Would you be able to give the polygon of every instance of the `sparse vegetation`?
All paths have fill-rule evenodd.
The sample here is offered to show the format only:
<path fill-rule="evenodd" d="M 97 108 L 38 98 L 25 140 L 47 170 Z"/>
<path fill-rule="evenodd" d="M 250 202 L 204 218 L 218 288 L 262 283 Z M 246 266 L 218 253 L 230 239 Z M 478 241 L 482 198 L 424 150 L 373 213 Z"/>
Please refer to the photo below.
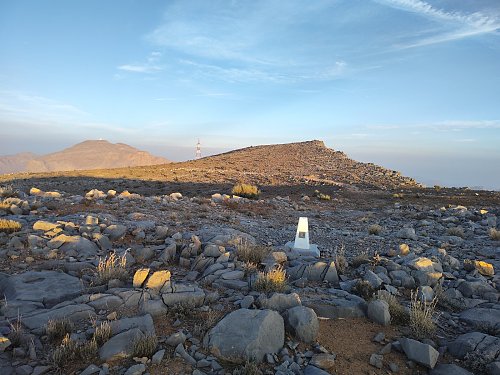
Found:
<path fill-rule="evenodd" d="M 282 266 L 279 266 L 267 272 L 258 272 L 258 274 L 254 284 L 254 288 L 255 290 L 268 293 L 269 292 L 281 292 L 286 289 L 287 283 L 286 272 Z"/>
<path fill-rule="evenodd" d="M 261 193 L 257 186 L 249 184 L 241 183 L 237 183 L 232 189 L 232 194 L 238 196 L 251 199 L 257 199 Z"/>
<path fill-rule="evenodd" d="M 352 259 L 351 264 L 352 267 L 354 268 L 358 268 L 360 265 L 370 263 L 371 260 L 366 251 L 364 251 L 362 252 Z"/>
<path fill-rule="evenodd" d="M 372 224 L 374 225 L 370 225 L 368 229 L 368 233 L 372 235 L 376 235 L 380 234 L 383 228 L 380 225 L 376 224 Z"/>
<path fill-rule="evenodd" d="M 2 198 L 17 197 L 19 193 L 12 185 L 3 185 L 5 186 L 0 186 L 0 197 Z"/>
<path fill-rule="evenodd" d="M 93 338 L 99 346 L 103 345 L 106 341 L 108 341 L 111 336 L 111 327 L 108 321 L 104 321 L 97 325 L 95 326 L 94 335 L 93 333 Z"/>
<path fill-rule="evenodd" d="M 260 245 L 255 245 L 251 244 L 246 241 L 241 241 L 237 246 L 236 253 L 239 260 L 257 265 L 261 264 L 271 251 L 271 248 L 266 246 Z"/>
<path fill-rule="evenodd" d="M 6 212 L 10 210 L 10 208 L 11 204 L 4 202 L 0 202 L 0 210 L 6 211 Z"/>
<path fill-rule="evenodd" d="M 66 335 L 71 333 L 73 328 L 73 324 L 66 318 L 62 319 L 52 319 L 48 321 L 45 331 L 47 335 L 50 342 L 55 343 L 59 343 L 63 340 Z"/>
<path fill-rule="evenodd" d="M 335 262 L 338 273 L 343 274 L 347 273 L 346 272 L 348 267 L 348 263 L 345 256 L 345 247 L 343 243 L 340 246 L 335 248 Z"/>
<path fill-rule="evenodd" d="M 466 237 L 465 236 L 465 234 L 463 228 L 459 227 L 450 227 L 452 228 L 448 228 L 447 233 L 450 236 L 454 236 L 462 238 Z"/>
<path fill-rule="evenodd" d="M 63 339 L 60 345 L 52 352 L 52 360 L 55 366 L 60 369 L 75 361 L 81 360 L 87 362 L 93 361 L 97 357 L 98 349 L 97 342 L 93 339 L 89 341 L 80 342 L 80 343 L 70 338 L 68 333 Z"/>
<path fill-rule="evenodd" d="M 437 304 L 437 298 L 435 298 L 430 302 L 426 302 L 419 299 L 416 292 L 412 291 L 411 296 L 410 314 L 409 319 L 411 334 L 417 339 L 429 338 L 433 336 L 436 330 L 436 325 L 432 319 L 435 312 L 435 308 Z"/>
<path fill-rule="evenodd" d="M 375 290 L 371 284 L 368 281 L 364 280 L 358 280 L 354 286 L 352 288 L 352 292 L 366 300 L 368 300 L 372 299 L 375 292 Z"/>
<path fill-rule="evenodd" d="M 389 306 L 389 310 L 391 317 L 391 322 L 398 325 L 407 325 L 409 322 L 409 315 L 407 311 L 404 307 L 398 300 L 395 296 L 387 292 L 379 291 L 378 295 L 379 299 L 381 299 L 387 302 Z"/>
<path fill-rule="evenodd" d="M 252 362 L 248 361 L 244 364 L 246 365 L 241 366 L 233 371 L 233 375 L 261 375 L 262 371 L 259 370 L 258 366 L 255 362 L 251 361 Z"/>
<path fill-rule="evenodd" d="M 22 320 L 21 315 L 18 314 L 18 315 L 15 321 L 11 322 L 9 322 L 10 328 L 10 332 L 8 336 L 9 340 L 10 340 L 13 347 L 17 347 L 22 345 L 23 341 L 23 335 Z"/>
<path fill-rule="evenodd" d="M 496 241 L 500 241 L 500 230 L 494 229 L 496 228 L 491 228 L 489 231 L 489 235 L 491 239 Z"/>
<path fill-rule="evenodd" d="M 315 189 L 314 196 L 321 200 L 323 200 L 330 201 L 331 199 L 330 195 L 322 193 Z"/>
<path fill-rule="evenodd" d="M 119 256 L 114 252 L 103 259 L 101 258 L 99 259 L 99 263 L 97 267 L 96 282 L 99 286 L 100 285 L 104 284 L 113 279 L 126 280 L 128 276 L 128 273 L 126 269 L 126 255 Z"/>
<path fill-rule="evenodd" d="M 133 351 L 135 357 L 146 357 L 150 358 L 154 354 L 158 344 L 158 341 L 156 335 L 149 334 L 138 338 L 134 342 L 134 347 Z"/>
<path fill-rule="evenodd" d="M 13 233 L 19 231 L 22 227 L 21 223 L 17 222 L 18 221 L 4 219 L 0 219 L 0 232 L 9 233 Z"/>

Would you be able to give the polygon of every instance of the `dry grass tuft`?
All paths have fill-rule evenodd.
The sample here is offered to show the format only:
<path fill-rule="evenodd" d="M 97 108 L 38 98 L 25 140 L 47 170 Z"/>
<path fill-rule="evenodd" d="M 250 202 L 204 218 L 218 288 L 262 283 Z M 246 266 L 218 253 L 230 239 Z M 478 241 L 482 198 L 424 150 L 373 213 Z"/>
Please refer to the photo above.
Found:
<path fill-rule="evenodd" d="M 158 341 L 156 335 L 146 335 L 135 340 L 133 352 L 135 357 L 146 357 L 150 358 L 155 352 L 158 344 Z"/>
<path fill-rule="evenodd" d="M 366 251 L 363 251 L 363 252 L 354 257 L 351 262 L 351 266 L 354 268 L 358 268 L 360 265 L 370 263 L 371 261 L 371 259 Z"/>
<path fill-rule="evenodd" d="M 99 263 L 97 268 L 96 281 L 97 284 L 100 285 L 104 284 L 113 279 L 117 279 L 125 281 L 128 277 L 128 273 L 126 267 L 126 258 L 125 254 L 122 256 L 117 256 L 115 252 L 113 252 L 104 259 L 100 258 Z"/>
<path fill-rule="evenodd" d="M 9 340 L 11 341 L 12 347 L 18 347 L 22 345 L 23 341 L 23 331 L 21 315 L 18 314 L 17 319 L 13 322 L 9 322 L 10 328 L 10 332 L 8 336 Z"/>
<path fill-rule="evenodd" d="M 255 290 L 268 293 L 269 292 L 281 292 L 285 290 L 287 286 L 287 282 L 286 273 L 282 266 L 279 266 L 267 272 L 258 272 L 257 278 L 253 286 Z"/>
<path fill-rule="evenodd" d="M 67 334 L 63 339 L 60 345 L 52 352 L 52 360 L 55 366 L 60 369 L 76 361 L 82 360 L 86 362 L 86 363 L 95 361 L 98 353 L 98 347 L 97 343 L 93 338 L 92 340 L 79 343 L 69 338 L 71 337 Z"/>
<path fill-rule="evenodd" d="M 261 193 L 257 186 L 249 184 L 241 183 L 237 183 L 232 189 L 232 194 L 235 195 L 246 198 L 253 199 L 257 199 Z"/>
<path fill-rule="evenodd" d="M 0 186 L 0 197 L 5 198 L 13 197 L 17 197 L 19 193 L 12 185 L 3 185 L 5 186 Z"/>
<path fill-rule="evenodd" d="M 494 229 L 496 228 L 491 228 L 489 231 L 489 235 L 491 239 L 496 241 L 500 241 L 500 230 Z"/>
<path fill-rule="evenodd" d="M 0 232 L 9 233 L 13 233 L 18 231 L 21 230 L 22 226 L 19 222 L 12 220 L 0 219 Z"/>
<path fill-rule="evenodd" d="M 315 189 L 314 196 L 321 200 L 323 200 L 330 201 L 331 199 L 330 195 L 322 193 Z"/>
<path fill-rule="evenodd" d="M 239 367 L 233 371 L 233 375 L 262 375 L 262 371 L 258 369 L 258 365 L 254 362 L 247 361 L 244 365 Z"/>
<path fill-rule="evenodd" d="M 0 210 L 2 210 L 8 212 L 10 210 L 11 204 L 3 202 L 0 202 Z"/>
<path fill-rule="evenodd" d="M 343 243 L 340 246 L 335 248 L 335 262 L 337 270 L 339 274 L 345 274 L 347 270 L 348 266 L 348 263 L 345 256 L 345 247 Z"/>
<path fill-rule="evenodd" d="M 245 241 L 238 243 L 236 249 L 236 253 L 239 260 L 257 265 L 261 264 L 264 260 L 270 253 L 272 249 L 269 247 L 261 245 L 252 245 Z"/>
<path fill-rule="evenodd" d="M 356 284 L 352 287 L 352 292 L 366 300 L 371 300 L 373 297 L 375 293 L 375 289 L 373 287 L 368 281 L 364 280 L 358 280 Z"/>
<path fill-rule="evenodd" d="M 462 238 L 466 237 L 465 236 L 465 234 L 463 228 L 459 227 L 450 227 L 452 228 L 448 228 L 447 233 L 450 236 L 454 236 Z"/>
<path fill-rule="evenodd" d="M 435 334 L 436 326 L 432 319 L 435 312 L 435 308 L 437 304 L 437 298 L 435 298 L 430 302 L 421 301 L 417 296 L 416 292 L 412 291 L 411 295 L 410 316 L 409 315 L 410 322 L 410 329 L 413 336 L 418 339 L 430 338 Z"/>
<path fill-rule="evenodd" d="M 111 336 L 111 327 L 108 321 L 103 321 L 98 325 L 96 326 L 94 331 L 93 338 L 99 346 L 103 345 L 104 343 L 108 341 Z"/>
<path fill-rule="evenodd" d="M 46 333 L 50 342 L 55 343 L 60 343 L 64 339 L 66 335 L 71 333 L 73 329 L 73 325 L 69 319 L 66 318 L 62 319 L 48 320 L 45 330 Z"/>
<path fill-rule="evenodd" d="M 376 235 L 380 234 L 383 228 L 380 225 L 376 224 L 372 224 L 374 225 L 370 225 L 370 227 L 368 229 L 368 233 L 372 235 Z"/>

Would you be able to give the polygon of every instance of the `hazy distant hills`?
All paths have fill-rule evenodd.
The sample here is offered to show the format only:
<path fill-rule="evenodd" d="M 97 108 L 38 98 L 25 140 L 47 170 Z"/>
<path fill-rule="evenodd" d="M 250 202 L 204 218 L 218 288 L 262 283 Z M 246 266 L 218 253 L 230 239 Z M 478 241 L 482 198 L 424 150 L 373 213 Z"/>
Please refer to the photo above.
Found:
<path fill-rule="evenodd" d="M 102 169 L 126 167 L 144 166 L 169 163 L 170 161 L 164 158 L 154 156 L 146 152 L 122 143 L 113 144 L 105 140 L 88 140 L 58 152 L 40 156 L 30 153 L 24 153 L 8 156 L 0 156 L 0 174 L 8 173 L 27 172 L 46 172 L 79 170 Z"/>

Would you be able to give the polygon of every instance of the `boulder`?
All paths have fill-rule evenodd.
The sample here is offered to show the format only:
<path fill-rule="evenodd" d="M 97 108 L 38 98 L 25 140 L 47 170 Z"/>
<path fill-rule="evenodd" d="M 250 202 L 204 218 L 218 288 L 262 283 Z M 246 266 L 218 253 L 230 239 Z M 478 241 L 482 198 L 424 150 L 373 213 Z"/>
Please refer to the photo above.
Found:
<path fill-rule="evenodd" d="M 290 308 L 301 305 L 301 301 L 299 295 L 296 293 L 287 294 L 279 293 L 274 293 L 269 299 L 263 294 L 259 295 L 258 302 L 262 309 L 269 309 L 277 311 L 282 312 Z"/>
<path fill-rule="evenodd" d="M 285 324 L 290 333 L 300 340 L 306 343 L 313 343 L 317 338 L 319 330 L 319 324 L 317 316 L 313 309 L 303 306 L 298 306 L 288 309 L 284 314 Z"/>
<path fill-rule="evenodd" d="M 124 237 L 127 231 L 127 227 L 123 225 L 117 224 L 112 224 L 114 225 L 110 225 L 104 230 L 104 234 L 108 236 L 111 241 L 114 241 Z"/>
<path fill-rule="evenodd" d="M 389 310 L 389 306 L 387 302 L 383 300 L 373 300 L 368 303 L 367 311 L 367 315 L 370 320 L 376 323 L 386 326 L 390 324 L 391 318 Z"/>
<path fill-rule="evenodd" d="M 210 350 L 212 354 L 224 360 L 237 363 L 254 360 L 259 363 L 263 360 L 264 356 L 269 353 L 276 353 L 283 347 L 285 334 L 283 317 L 278 313 L 271 310 L 258 310 L 240 309 L 230 313 L 219 322 L 204 338 L 204 345 Z"/>
<path fill-rule="evenodd" d="M 431 346 L 412 339 L 407 338 L 403 338 L 399 339 L 399 342 L 408 359 L 423 365 L 429 368 L 434 368 L 439 356 L 439 352 Z"/>
<path fill-rule="evenodd" d="M 134 288 L 138 288 L 142 287 L 143 284 L 147 277 L 148 277 L 150 270 L 149 268 L 139 268 L 135 273 L 133 279 L 133 286 Z"/>
<path fill-rule="evenodd" d="M 147 314 L 146 315 L 127 318 L 122 318 L 122 319 L 110 322 L 111 331 L 113 335 L 136 328 L 141 330 L 145 334 L 155 334 L 155 329 L 153 321 L 151 315 Z"/>
<path fill-rule="evenodd" d="M 146 288 L 159 292 L 165 284 L 166 283 L 170 281 L 171 274 L 170 271 L 166 270 L 160 270 L 162 271 L 157 271 L 152 274 L 148 279 L 146 283 Z"/>
<path fill-rule="evenodd" d="M 489 333 L 494 332 L 500 332 L 500 310 L 491 308 L 473 308 L 463 311 L 460 315 L 460 320 L 464 321 L 472 325 L 476 329 L 480 331 L 484 330 Z"/>
<path fill-rule="evenodd" d="M 131 358 L 134 354 L 134 345 L 135 341 L 145 336 L 139 328 L 134 328 L 127 331 L 125 331 L 114 336 L 110 339 L 100 348 L 99 353 L 100 359 L 104 361 L 108 361 L 119 360 L 125 358 Z"/>
<path fill-rule="evenodd" d="M 86 304 L 74 304 L 52 309 L 44 309 L 36 310 L 35 312 L 23 317 L 22 320 L 23 325 L 32 330 L 37 330 L 46 326 L 47 322 L 50 320 L 57 320 L 65 318 L 69 319 L 71 321 L 76 322 L 82 320 L 88 321 L 96 317 L 94 309 Z"/>

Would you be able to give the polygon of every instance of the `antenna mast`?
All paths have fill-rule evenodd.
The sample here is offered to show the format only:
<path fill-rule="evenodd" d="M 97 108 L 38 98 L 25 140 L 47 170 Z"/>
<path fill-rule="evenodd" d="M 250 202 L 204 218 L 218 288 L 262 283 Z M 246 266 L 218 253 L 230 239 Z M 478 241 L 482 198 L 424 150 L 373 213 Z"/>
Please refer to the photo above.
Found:
<path fill-rule="evenodd" d="M 198 138 L 198 142 L 196 146 L 196 150 L 195 159 L 200 159 L 201 157 L 201 146 L 200 141 Z"/>

